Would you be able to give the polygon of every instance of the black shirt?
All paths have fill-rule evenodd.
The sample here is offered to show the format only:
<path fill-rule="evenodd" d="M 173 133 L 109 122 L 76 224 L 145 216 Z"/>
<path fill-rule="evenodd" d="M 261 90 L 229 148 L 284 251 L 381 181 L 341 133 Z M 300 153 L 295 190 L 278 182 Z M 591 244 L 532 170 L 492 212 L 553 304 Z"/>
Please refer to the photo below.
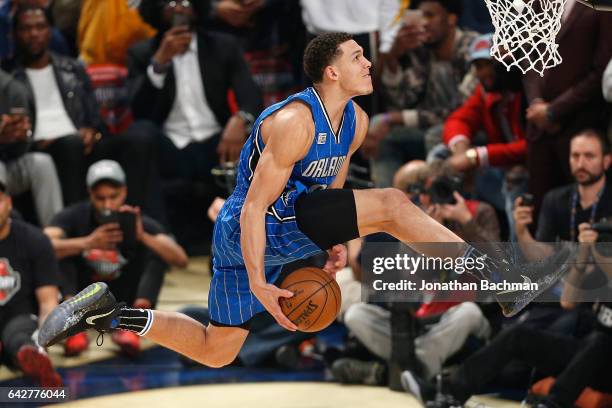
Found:
<path fill-rule="evenodd" d="M 38 314 L 38 304 L 35 294 L 37 288 L 50 285 L 59 286 L 59 275 L 58 266 L 53 248 L 48 238 L 38 229 L 22 221 L 12 220 L 10 233 L 5 239 L 0 241 L 0 325 L 11 317 L 20 314 Z"/>
<path fill-rule="evenodd" d="M 122 274 L 139 275 L 141 266 L 149 249 L 141 243 L 135 243 L 131 244 L 121 243 L 116 250 L 92 250 L 84 252 L 81 256 L 68 258 L 77 263 L 80 269 L 85 268 L 91 272 L 91 279 L 95 281 L 102 280 L 108 281 L 118 279 Z M 96 210 L 90 202 L 86 201 L 71 205 L 60 212 L 53 219 L 50 226 L 61 228 L 65 233 L 65 238 L 77 238 L 87 236 L 100 226 L 95 217 Z M 163 226 L 143 214 L 142 219 L 144 231 L 154 236 L 164 232 Z"/>
<path fill-rule="evenodd" d="M 535 240 L 542 242 L 571 241 L 570 227 L 571 221 L 572 199 L 573 195 L 577 188 L 575 183 L 573 184 L 552 190 L 545 195 L 539 217 L 539 222 Z M 608 181 L 598 202 L 594 223 L 606 217 L 612 217 L 612 185 Z M 582 223 L 590 223 L 592 207 L 583 209 L 578 198 L 576 213 L 576 221 L 573 227 L 575 231 L 575 237 L 578 238 L 578 226 Z"/>

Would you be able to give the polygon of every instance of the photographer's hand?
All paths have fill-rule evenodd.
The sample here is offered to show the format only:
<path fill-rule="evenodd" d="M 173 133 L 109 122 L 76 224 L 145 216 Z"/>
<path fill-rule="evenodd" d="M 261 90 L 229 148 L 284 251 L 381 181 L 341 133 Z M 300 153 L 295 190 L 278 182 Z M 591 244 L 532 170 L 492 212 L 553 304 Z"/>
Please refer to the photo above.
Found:
<path fill-rule="evenodd" d="M 527 236 L 531 237 L 530 233 L 527 227 L 533 222 L 533 207 L 523 205 L 523 197 L 517 197 L 514 203 L 513 218 L 514 218 L 516 234 L 520 241 Z"/>
<path fill-rule="evenodd" d="M 598 232 L 593 229 L 589 223 L 581 223 L 578 227 L 579 234 L 578 235 L 578 242 L 585 244 L 591 244 L 597 242 L 598 236 L 599 236 Z"/>
<path fill-rule="evenodd" d="M 428 215 L 439 223 L 442 224 L 444 220 L 440 206 L 441 205 L 435 204 L 433 204 L 426 209 L 426 212 Z"/>
<path fill-rule="evenodd" d="M 445 204 L 441 206 L 441 212 L 442 216 L 445 220 L 449 220 L 458 222 L 463 225 L 464 225 L 471 221 L 473 217 L 467 206 L 465 199 L 456 191 L 454 191 L 453 195 L 456 201 L 456 204 Z"/>

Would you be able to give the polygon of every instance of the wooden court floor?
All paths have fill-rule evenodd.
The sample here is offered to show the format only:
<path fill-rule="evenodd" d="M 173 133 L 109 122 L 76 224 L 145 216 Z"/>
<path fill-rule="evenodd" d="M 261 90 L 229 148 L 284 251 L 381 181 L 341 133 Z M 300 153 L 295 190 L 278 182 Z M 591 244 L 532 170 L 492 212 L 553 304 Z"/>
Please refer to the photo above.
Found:
<path fill-rule="evenodd" d="M 391 391 L 384 387 L 344 386 L 333 383 L 301 382 L 281 382 L 259 383 L 238 383 L 218 385 L 205 385 L 173 387 L 108 395 L 103 397 L 87 398 L 64 404 L 56 404 L 52 406 L 97 408 L 114 407 L 183 407 L 202 406 L 208 408 L 252 407 L 257 408 L 312 408 L 363 407 L 406 408 L 419 407 L 418 402 L 412 397 L 405 393 Z M 206 306 L 210 277 L 208 269 L 208 258 L 190 258 L 189 267 L 183 270 L 173 270 L 168 273 L 161 293 L 158 308 L 165 310 L 178 310 L 188 305 L 197 306 Z M 54 346 L 48 349 L 56 367 L 72 367 L 104 360 L 116 355 L 116 346 L 110 341 L 105 341 L 102 347 L 95 346 L 95 332 L 90 332 L 90 348 L 77 358 L 64 358 L 62 346 Z M 519 404 L 485 397 L 475 397 L 466 406 L 476 408 L 519 408 Z M 0 381 L 12 378 L 18 375 L 0 366 Z M 149 348 L 154 345 L 144 339 L 143 348 Z"/>
<path fill-rule="evenodd" d="M 91 408 L 142 407 L 153 408 L 184 407 L 200 406 L 208 408 L 336 408 L 342 407 L 377 408 L 416 408 L 421 406 L 412 396 L 404 393 L 391 391 L 384 387 L 346 386 L 330 383 L 294 383 L 277 382 L 271 383 L 234 384 L 189 386 L 119 394 L 103 397 L 79 400 L 71 403 L 54 405 L 55 407 L 78 408 Z M 474 397 L 465 406 L 471 408 L 519 408 L 520 404 L 512 402 L 507 402 L 488 397 Z"/>

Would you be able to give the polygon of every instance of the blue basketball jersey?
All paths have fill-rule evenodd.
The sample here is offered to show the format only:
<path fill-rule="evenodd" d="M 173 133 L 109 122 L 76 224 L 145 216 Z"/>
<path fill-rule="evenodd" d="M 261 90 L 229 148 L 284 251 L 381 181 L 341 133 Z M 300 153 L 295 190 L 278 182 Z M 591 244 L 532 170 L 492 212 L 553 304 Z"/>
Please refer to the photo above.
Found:
<path fill-rule="evenodd" d="M 241 154 L 238 171 L 237 190 L 248 190 L 259 158 L 263 150 L 264 145 L 260 130 L 261 125 L 265 119 L 289 103 L 298 100 L 307 104 L 311 110 L 315 128 L 312 145 L 308 153 L 303 159 L 296 163 L 287 185 L 285 191 L 303 187 L 310 191 L 318 189 L 324 189 L 332 183 L 346 159 L 351 144 L 353 140 L 356 120 L 354 107 L 351 100 L 347 104 L 338 130 L 333 129 L 329 118 L 321 99 L 314 88 L 308 88 L 301 92 L 293 95 L 283 101 L 271 106 L 262 112 L 254 125 L 252 133 Z M 287 143 L 291 143 L 291 135 L 287 135 Z"/>
<path fill-rule="evenodd" d="M 266 234 L 265 264 L 267 281 L 272 283 L 278 278 L 282 265 L 311 256 L 327 248 L 319 248 L 298 229 L 294 205 L 299 196 L 320 189 L 326 189 L 333 181 L 347 159 L 350 146 L 353 141 L 356 125 L 356 115 L 352 100 L 346 104 L 339 129 L 334 129 L 320 97 L 314 88 L 308 88 L 264 110 L 255 122 L 250 136 L 242 149 L 238 165 L 237 186 L 220 211 L 213 234 L 213 263 L 214 273 L 209 294 L 209 308 L 212 320 L 220 323 L 234 325 L 248 320 L 253 314 L 263 311 L 263 307 L 252 294 L 249 289 L 248 277 L 242 256 L 240 241 L 241 234 L 240 223 L 241 210 L 252 181 L 258 161 L 265 147 L 261 133 L 261 125 L 266 118 L 293 101 L 301 101 L 310 107 L 315 129 L 312 144 L 306 156 L 296 163 L 281 196 L 267 209 L 265 222 Z M 287 143 L 292 143 L 292 134 L 286 134 Z"/>

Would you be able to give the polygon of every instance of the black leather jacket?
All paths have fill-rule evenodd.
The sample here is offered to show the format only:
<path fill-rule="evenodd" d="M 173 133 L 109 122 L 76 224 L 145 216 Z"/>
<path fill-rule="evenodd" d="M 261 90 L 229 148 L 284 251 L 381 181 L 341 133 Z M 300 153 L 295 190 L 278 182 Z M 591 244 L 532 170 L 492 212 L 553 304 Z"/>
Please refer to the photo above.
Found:
<path fill-rule="evenodd" d="M 52 53 L 50 59 L 66 112 L 77 129 L 88 127 L 105 134 L 107 129 L 100 115 L 100 111 L 93 92 L 89 78 L 84 68 L 77 60 Z M 36 125 L 36 103 L 33 91 L 24 67 L 18 64 L 13 73 L 14 77 L 24 83 L 28 90 L 28 103 L 29 109 L 32 113 L 32 127 L 34 132 Z"/>

